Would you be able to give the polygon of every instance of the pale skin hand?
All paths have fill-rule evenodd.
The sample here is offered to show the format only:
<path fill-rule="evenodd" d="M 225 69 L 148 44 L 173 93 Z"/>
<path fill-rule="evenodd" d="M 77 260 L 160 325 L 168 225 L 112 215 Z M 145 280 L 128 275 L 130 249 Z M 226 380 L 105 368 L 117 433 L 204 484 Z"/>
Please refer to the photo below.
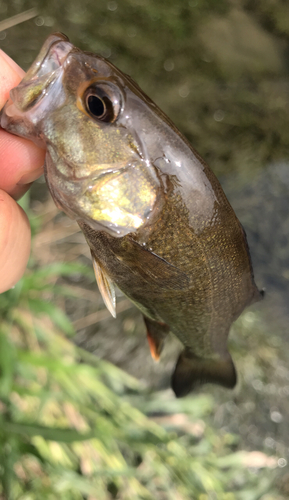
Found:
<path fill-rule="evenodd" d="M 25 270 L 29 256 L 31 239 L 29 222 L 26 215 L 16 202 L 28 189 L 31 183 L 43 173 L 42 167 L 44 162 L 45 151 L 35 146 L 32 142 L 12 135 L 0 128 L 0 294 L 16 284 L 21 277 Z M 0 49 L 0 110 L 9 97 L 9 90 L 16 86 L 24 76 L 23 70 Z"/>

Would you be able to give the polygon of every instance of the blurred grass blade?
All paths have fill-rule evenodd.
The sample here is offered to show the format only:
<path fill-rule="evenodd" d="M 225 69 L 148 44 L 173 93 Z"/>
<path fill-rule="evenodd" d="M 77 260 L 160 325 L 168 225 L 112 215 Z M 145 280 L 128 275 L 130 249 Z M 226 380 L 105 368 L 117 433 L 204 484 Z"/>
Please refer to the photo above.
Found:
<path fill-rule="evenodd" d="M 47 440 L 65 443 L 72 443 L 78 441 L 83 441 L 88 440 L 96 436 L 93 432 L 85 433 L 80 433 L 75 430 L 56 428 L 30 424 L 24 423 L 18 423 L 5 421 L 1 420 L 1 429 L 6 432 L 9 433 L 32 437 L 36 436 L 40 436 Z"/>
<path fill-rule="evenodd" d="M 0 32 L 8 29 L 19 24 L 31 19 L 37 16 L 39 11 L 35 8 L 33 8 L 13 16 L 7 19 L 0 22 Z"/>
<path fill-rule="evenodd" d="M 48 315 L 55 325 L 63 332 L 68 335 L 74 335 L 75 331 L 73 326 L 67 315 L 58 307 L 53 303 L 43 301 L 43 299 L 38 299 L 34 298 L 29 300 L 29 306 L 32 312 L 36 314 L 44 313 Z"/>
<path fill-rule="evenodd" d="M 11 390 L 12 386 L 14 372 L 15 360 L 15 350 L 13 345 L 8 339 L 4 332 L 0 331 L 0 394 L 2 398 L 6 398 L 9 394 Z"/>

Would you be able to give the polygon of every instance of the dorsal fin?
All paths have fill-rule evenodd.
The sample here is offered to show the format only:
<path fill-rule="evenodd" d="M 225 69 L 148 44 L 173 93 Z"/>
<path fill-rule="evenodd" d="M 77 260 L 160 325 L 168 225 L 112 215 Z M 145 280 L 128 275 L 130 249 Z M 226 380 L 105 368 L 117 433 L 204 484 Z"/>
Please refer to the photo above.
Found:
<path fill-rule="evenodd" d="M 91 252 L 92 258 L 93 266 L 98 287 L 101 294 L 104 302 L 107 308 L 114 318 L 116 318 L 116 300 L 115 289 L 113 283 L 107 274 L 96 261 L 95 257 Z"/>

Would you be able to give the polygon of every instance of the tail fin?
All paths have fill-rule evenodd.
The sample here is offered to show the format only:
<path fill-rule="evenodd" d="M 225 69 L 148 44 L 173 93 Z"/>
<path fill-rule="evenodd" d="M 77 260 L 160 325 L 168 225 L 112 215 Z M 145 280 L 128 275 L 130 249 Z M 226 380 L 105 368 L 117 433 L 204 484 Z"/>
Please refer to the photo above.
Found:
<path fill-rule="evenodd" d="M 184 350 L 180 355 L 172 379 L 172 387 L 177 397 L 181 397 L 185 396 L 195 388 L 205 383 L 216 383 L 228 388 L 232 388 L 236 385 L 237 377 L 235 367 L 229 353 L 227 358 L 218 360 L 210 359 L 204 359 L 196 357 L 186 350 Z"/>
<path fill-rule="evenodd" d="M 264 288 L 260 290 L 256 287 L 254 293 L 250 302 L 248 305 L 251 305 L 264 299 L 266 293 Z"/>

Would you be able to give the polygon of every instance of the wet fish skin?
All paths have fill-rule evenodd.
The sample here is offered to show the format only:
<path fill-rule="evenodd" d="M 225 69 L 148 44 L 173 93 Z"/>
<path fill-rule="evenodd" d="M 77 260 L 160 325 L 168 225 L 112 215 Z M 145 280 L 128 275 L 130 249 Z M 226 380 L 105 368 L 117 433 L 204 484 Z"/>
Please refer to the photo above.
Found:
<path fill-rule="evenodd" d="M 57 205 L 71 217 L 76 219 L 89 244 L 98 276 L 109 296 L 111 285 L 115 284 L 131 299 L 144 314 L 152 354 L 158 358 L 169 331 L 173 332 L 184 346 L 172 378 L 172 386 L 177 396 L 184 396 L 199 385 L 208 382 L 218 383 L 226 387 L 235 387 L 236 371 L 226 344 L 232 322 L 240 315 L 244 308 L 262 297 L 255 284 L 245 233 L 214 174 L 169 119 L 139 88 L 132 80 L 103 58 L 82 52 L 71 44 L 65 36 L 56 34 L 48 38 L 38 58 L 20 85 L 12 91 L 11 96 L 2 113 L 1 123 L 4 128 L 47 147 L 45 174 L 50 191 Z M 86 91 L 92 87 L 113 105 L 112 118 L 106 121 L 92 116 L 87 107 Z"/>

